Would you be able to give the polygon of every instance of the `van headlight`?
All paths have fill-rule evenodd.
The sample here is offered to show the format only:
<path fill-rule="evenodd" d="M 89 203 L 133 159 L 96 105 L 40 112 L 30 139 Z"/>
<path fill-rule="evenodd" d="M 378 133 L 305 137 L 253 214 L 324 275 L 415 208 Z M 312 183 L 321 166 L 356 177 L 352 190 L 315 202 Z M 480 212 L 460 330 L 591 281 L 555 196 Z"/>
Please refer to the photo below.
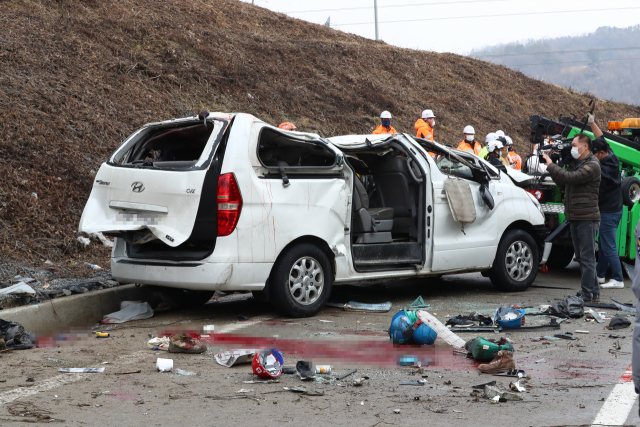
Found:
<path fill-rule="evenodd" d="M 526 191 L 525 192 L 530 199 L 537 208 L 542 216 L 543 218 L 544 216 L 544 212 L 541 205 L 537 199 L 536 200 L 535 196 L 530 193 Z"/>

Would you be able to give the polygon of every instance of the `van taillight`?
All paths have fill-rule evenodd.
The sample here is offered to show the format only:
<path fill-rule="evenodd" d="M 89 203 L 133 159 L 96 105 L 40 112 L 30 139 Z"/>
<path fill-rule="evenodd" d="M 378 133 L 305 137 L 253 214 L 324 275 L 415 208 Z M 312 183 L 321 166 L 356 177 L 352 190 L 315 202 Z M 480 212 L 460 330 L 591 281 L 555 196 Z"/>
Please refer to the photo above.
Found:
<path fill-rule="evenodd" d="M 242 198 L 234 174 L 228 173 L 219 176 L 217 191 L 218 213 L 218 236 L 228 236 L 233 232 L 238 222 L 242 207 Z"/>
<path fill-rule="evenodd" d="M 544 194 L 541 190 L 532 190 L 528 189 L 525 191 L 528 191 L 530 193 L 539 201 L 543 198 Z"/>

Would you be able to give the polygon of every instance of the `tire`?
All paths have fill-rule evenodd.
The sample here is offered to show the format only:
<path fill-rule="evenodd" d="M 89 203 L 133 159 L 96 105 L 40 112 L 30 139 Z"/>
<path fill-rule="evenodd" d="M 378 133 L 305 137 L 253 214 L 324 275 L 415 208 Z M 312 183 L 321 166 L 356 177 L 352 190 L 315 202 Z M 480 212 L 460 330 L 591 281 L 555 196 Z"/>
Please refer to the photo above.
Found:
<path fill-rule="evenodd" d="M 573 247 L 565 246 L 553 245 L 548 259 L 546 265 L 551 269 L 555 269 L 557 270 L 566 268 L 572 261 L 574 256 L 574 252 Z"/>
<path fill-rule="evenodd" d="M 633 176 L 634 177 L 627 177 L 622 181 L 621 188 L 624 206 L 625 205 L 630 208 L 637 202 L 640 200 L 640 181 L 637 177 Z"/>
<path fill-rule="evenodd" d="M 160 292 L 164 301 L 172 308 L 183 308 L 198 307 L 204 305 L 211 299 L 215 292 L 213 291 L 200 291 L 171 288 L 163 288 Z"/>
<path fill-rule="evenodd" d="M 538 269 L 539 259 L 538 248 L 534 239 L 530 234 L 522 230 L 515 229 L 505 232 L 498 246 L 495 260 L 489 275 L 490 280 L 498 289 L 508 292 L 521 292 L 525 290 L 532 284 L 536 277 Z M 509 263 L 514 262 L 514 267 L 509 271 L 507 263 L 507 258 L 509 258 Z"/>
<path fill-rule="evenodd" d="M 270 293 L 271 301 L 277 311 L 286 316 L 299 318 L 313 316 L 325 305 L 331 293 L 333 274 L 329 260 L 325 253 L 315 245 L 307 243 L 301 243 L 288 248 L 280 255 L 273 268 L 270 278 Z"/>

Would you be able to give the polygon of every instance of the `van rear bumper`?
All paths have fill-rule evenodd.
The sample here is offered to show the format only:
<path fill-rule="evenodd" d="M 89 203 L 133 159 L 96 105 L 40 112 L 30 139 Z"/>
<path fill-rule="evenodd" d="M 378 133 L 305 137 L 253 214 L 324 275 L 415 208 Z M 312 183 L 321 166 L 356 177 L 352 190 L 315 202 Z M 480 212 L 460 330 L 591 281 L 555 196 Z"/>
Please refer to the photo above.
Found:
<path fill-rule="evenodd" d="M 273 263 L 189 263 L 173 264 L 162 262 L 139 262 L 123 257 L 111 259 L 111 273 L 115 280 L 126 284 L 131 283 L 161 286 L 193 290 L 248 291 L 254 290 L 258 291 L 263 289 L 270 273 Z"/>

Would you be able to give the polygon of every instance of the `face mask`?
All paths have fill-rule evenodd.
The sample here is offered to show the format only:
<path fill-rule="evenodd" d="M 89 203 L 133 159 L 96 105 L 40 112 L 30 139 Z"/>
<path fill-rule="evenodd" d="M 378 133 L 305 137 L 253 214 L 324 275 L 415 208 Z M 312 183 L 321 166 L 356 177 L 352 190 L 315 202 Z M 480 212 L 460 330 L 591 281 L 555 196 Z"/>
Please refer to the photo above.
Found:
<path fill-rule="evenodd" d="M 466 135 L 465 137 L 466 141 L 471 142 L 474 140 L 474 135 Z"/>
<path fill-rule="evenodd" d="M 578 147 L 572 147 L 571 152 L 571 156 L 575 159 L 579 159 L 579 158 L 581 155 L 580 151 Z"/>
<path fill-rule="evenodd" d="M 383 119 L 382 122 L 383 126 L 387 127 L 391 126 L 390 125 L 391 120 L 389 119 Z"/>
<path fill-rule="evenodd" d="M 432 124 L 431 126 L 434 127 L 436 122 L 435 123 L 435 119 L 433 119 Z"/>

